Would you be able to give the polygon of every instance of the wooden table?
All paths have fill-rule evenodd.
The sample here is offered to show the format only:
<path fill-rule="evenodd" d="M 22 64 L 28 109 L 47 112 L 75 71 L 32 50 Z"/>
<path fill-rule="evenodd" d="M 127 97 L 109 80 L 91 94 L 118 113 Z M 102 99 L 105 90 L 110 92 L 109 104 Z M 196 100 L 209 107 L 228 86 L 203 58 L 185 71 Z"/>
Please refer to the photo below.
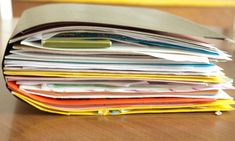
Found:
<path fill-rule="evenodd" d="M 113 141 L 122 141 L 126 140 L 131 141 L 136 140 L 153 141 L 183 141 L 181 140 L 190 141 L 230 141 L 235 140 L 235 111 L 229 112 L 224 112 L 222 116 L 216 116 L 213 112 L 201 113 L 187 113 L 165 114 L 144 114 L 134 115 L 112 116 L 68 116 L 56 115 L 42 112 L 20 101 L 11 95 L 7 90 L 2 76 L 1 75 L 0 112 L 0 141 L 38 141 L 36 140 L 45 141 L 73 141 L 77 140 L 86 141 L 104 140 Z M 13 27 L 16 22 L 14 21 L 9 21 L 7 22 L 1 22 L 0 38 L 1 46 L 1 55 L 3 55 L 3 51 L 7 40 Z M 235 61 L 224 63 L 221 66 L 225 68 L 225 72 L 231 77 L 235 79 Z M 233 59 L 235 60 L 234 52 L 230 45 L 227 44 L 222 47 L 234 55 Z M 234 98 L 235 96 L 235 91 L 228 91 Z"/>

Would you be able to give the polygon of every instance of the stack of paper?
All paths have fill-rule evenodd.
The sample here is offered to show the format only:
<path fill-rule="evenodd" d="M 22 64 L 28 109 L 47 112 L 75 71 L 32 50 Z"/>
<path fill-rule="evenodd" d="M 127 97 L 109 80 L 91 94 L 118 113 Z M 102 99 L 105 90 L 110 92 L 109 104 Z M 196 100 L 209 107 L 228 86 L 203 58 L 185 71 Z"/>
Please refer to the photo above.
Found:
<path fill-rule="evenodd" d="M 222 71 L 223 69 L 216 65 L 215 62 L 231 60 L 229 55 L 214 46 L 201 37 L 197 37 L 185 34 L 179 34 L 167 32 L 152 32 L 101 26 L 97 24 L 96 26 L 90 25 L 83 26 L 79 25 L 66 26 L 52 30 L 54 28 L 47 29 L 34 33 L 30 32 L 21 37 L 17 34 L 10 40 L 9 45 L 11 47 L 6 54 L 4 62 L 4 72 L 7 83 L 7 85 L 14 95 L 35 107 L 41 110 L 54 113 L 72 115 L 111 115 L 145 113 L 195 112 L 216 111 L 227 111 L 232 110 L 231 104 L 234 104 L 233 98 L 226 93 L 223 89 L 233 89 L 232 80 L 226 76 Z"/>

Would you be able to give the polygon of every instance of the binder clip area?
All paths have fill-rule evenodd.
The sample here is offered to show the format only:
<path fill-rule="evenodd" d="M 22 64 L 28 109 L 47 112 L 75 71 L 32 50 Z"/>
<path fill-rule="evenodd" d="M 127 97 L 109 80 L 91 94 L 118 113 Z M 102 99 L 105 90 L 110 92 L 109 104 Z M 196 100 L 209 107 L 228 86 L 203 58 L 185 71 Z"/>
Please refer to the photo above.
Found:
<path fill-rule="evenodd" d="M 125 109 L 115 110 L 102 109 L 100 109 L 102 110 L 98 110 L 98 115 L 119 115 L 124 113 L 128 113 L 126 112 L 130 111 Z"/>
<path fill-rule="evenodd" d="M 110 113 L 111 112 L 107 109 L 101 109 L 99 110 L 98 111 L 98 115 L 109 115 Z"/>
<path fill-rule="evenodd" d="M 221 111 L 215 111 L 215 115 L 219 116 L 223 114 Z"/>
<path fill-rule="evenodd" d="M 112 109 L 111 114 L 114 115 L 127 114 L 129 110 L 125 109 L 121 109 L 119 110 L 113 110 Z"/>

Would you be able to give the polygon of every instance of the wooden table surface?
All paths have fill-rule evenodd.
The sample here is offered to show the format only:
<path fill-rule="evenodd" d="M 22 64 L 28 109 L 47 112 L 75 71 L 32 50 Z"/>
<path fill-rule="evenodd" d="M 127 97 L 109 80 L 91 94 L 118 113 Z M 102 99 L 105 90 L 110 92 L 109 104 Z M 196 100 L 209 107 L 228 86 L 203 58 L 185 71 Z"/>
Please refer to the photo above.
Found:
<path fill-rule="evenodd" d="M 181 140 L 190 141 L 231 141 L 235 140 L 235 111 L 225 112 L 220 117 L 211 112 L 203 113 L 186 113 L 164 114 L 145 114 L 133 115 L 111 116 L 70 116 L 56 115 L 42 112 L 20 101 L 11 95 L 6 88 L 2 75 L 1 74 L 0 86 L 1 84 L 0 103 L 0 141 L 38 141 L 36 140 L 45 141 L 74 141 L 78 140 L 85 141 L 105 140 L 118 141 L 122 141 L 126 140 L 131 141 L 136 140 L 153 141 L 183 141 Z M 3 55 L 3 51 L 6 43 L 14 26 L 15 21 L 5 21 L 0 23 L 1 28 L 0 31 L 0 35 L 1 55 Z M 225 72 L 231 77 L 235 79 L 235 61 L 219 64 L 225 68 Z M 234 55 L 233 59 L 235 60 L 234 50 L 230 44 L 223 44 L 222 47 L 233 55 Z M 228 91 L 231 96 L 235 97 L 235 91 Z"/>

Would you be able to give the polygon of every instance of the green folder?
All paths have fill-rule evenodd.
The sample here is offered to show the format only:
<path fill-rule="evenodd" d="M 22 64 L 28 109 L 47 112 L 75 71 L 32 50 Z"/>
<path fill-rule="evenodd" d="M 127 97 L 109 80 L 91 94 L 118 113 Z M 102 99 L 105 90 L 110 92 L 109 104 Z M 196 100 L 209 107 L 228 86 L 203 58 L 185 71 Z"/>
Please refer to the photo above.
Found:
<path fill-rule="evenodd" d="M 106 48 L 111 46 L 112 42 L 108 39 L 95 39 L 73 38 L 68 38 L 64 37 L 66 38 L 51 38 L 44 40 L 41 41 L 42 46 L 48 48 L 65 48 L 67 49 L 72 48 L 70 49 L 79 48 Z"/>

